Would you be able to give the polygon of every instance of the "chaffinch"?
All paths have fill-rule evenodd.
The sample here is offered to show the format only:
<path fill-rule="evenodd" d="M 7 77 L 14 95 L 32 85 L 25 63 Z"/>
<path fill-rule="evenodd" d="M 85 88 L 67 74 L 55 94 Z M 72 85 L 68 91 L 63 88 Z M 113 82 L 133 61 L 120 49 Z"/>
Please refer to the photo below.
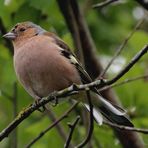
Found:
<path fill-rule="evenodd" d="M 37 100 L 47 96 L 54 91 L 61 90 L 68 87 L 73 84 L 84 84 L 89 83 L 92 81 L 90 77 L 87 73 L 83 68 L 69 48 L 59 37 L 52 33 L 48 32 L 39 26 L 31 22 L 23 22 L 15 25 L 11 30 L 11 31 L 4 35 L 5 38 L 12 40 L 14 48 L 14 67 L 18 78 L 21 83 L 25 89 L 31 96 Z M 100 111 L 104 117 L 115 123 L 122 125 L 133 126 L 133 125 L 127 118 L 124 113 L 109 102 L 103 98 L 98 94 L 98 100 L 91 99 L 94 106 L 94 116 L 100 125 L 102 122 L 102 116 L 100 116 Z M 82 101 L 86 104 L 85 97 Z M 95 89 L 97 93 L 97 89 L 95 88 Z M 88 108 L 88 105 L 85 106 Z"/>

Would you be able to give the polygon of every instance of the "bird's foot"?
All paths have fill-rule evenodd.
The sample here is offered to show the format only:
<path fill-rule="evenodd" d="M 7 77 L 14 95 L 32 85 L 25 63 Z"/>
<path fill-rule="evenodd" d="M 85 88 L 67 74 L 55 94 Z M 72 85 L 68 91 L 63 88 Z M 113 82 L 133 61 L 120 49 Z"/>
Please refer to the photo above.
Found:
<path fill-rule="evenodd" d="M 56 97 L 55 92 L 54 92 L 50 94 L 52 98 L 53 98 L 51 102 L 53 103 L 51 104 L 53 107 L 58 106 L 56 105 L 60 102 L 58 102 L 58 98 Z"/>
<path fill-rule="evenodd" d="M 35 103 L 34 101 L 35 105 L 38 105 L 41 99 L 42 98 L 39 98 L 35 99 Z"/>
<path fill-rule="evenodd" d="M 44 107 L 46 106 L 43 106 L 37 109 L 39 112 L 44 112 L 46 108 Z M 34 100 L 36 101 L 34 102 L 37 106 L 38 105 L 41 99 L 42 98 L 38 98 Z"/>

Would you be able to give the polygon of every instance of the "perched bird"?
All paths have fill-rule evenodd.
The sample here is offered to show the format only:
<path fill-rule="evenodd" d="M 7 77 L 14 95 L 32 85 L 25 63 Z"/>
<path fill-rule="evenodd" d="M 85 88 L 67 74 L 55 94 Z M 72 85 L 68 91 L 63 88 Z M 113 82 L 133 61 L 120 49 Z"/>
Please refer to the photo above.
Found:
<path fill-rule="evenodd" d="M 18 78 L 20 82 L 28 93 L 36 100 L 40 99 L 47 96 L 54 91 L 61 90 L 68 87 L 73 84 L 84 84 L 92 82 L 91 78 L 83 68 L 76 58 L 71 52 L 69 48 L 59 37 L 52 33 L 48 32 L 39 26 L 31 22 L 23 22 L 15 25 L 11 30 L 11 31 L 4 35 L 5 38 L 12 40 L 14 48 L 14 67 Z M 122 125 L 133 126 L 133 125 L 128 119 L 124 113 L 112 104 L 100 96 L 96 88 L 94 90 L 98 95 L 98 100 L 92 99 L 92 102 L 94 106 L 94 116 L 100 125 L 102 122 L 102 116 L 100 116 L 100 112 L 106 118 L 112 122 Z M 88 109 L 86 97 L 82 100 Z M 79 98 L 76 99 L 79 100 Z"/>

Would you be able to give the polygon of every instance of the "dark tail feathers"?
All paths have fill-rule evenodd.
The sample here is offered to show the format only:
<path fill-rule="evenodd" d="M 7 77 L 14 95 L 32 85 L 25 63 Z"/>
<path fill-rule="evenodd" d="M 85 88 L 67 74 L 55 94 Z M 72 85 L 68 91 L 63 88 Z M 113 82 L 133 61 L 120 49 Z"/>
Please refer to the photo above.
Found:
<path fill-rule="evenodd" d="M 118 115 L 110 111 L 104 106 L 100 106 L 99 109 L 103 116 L 109 120 L 110 121 L 117 124 L 126 126 L 133 127 L 134 126 L 130 121 L 125 115 Z"/>
<path fill-rule="evenodd" d="M 99 97 L 98 102 L 96 99 L 96 102 L 93 102 L 94 108 L 93 114 L 95 119 L 97 122 L 97 123 L 101 125 L 103 121 L 103 116 L 102 118 L 101 114 L 107 119 L 110 121 L 119 125 L 130 126 L 128 127 L 133 127 L 133 125 L 130 121 L 126 116 L 126 115 L 125 111 L 121 108 L 115 105 L 114 105 L 108 101 L 103 98 L 102 96 L 97 96 Z M 84 104 L 87 109 L 89 110 L 89 106 L 90 105 Z"/>

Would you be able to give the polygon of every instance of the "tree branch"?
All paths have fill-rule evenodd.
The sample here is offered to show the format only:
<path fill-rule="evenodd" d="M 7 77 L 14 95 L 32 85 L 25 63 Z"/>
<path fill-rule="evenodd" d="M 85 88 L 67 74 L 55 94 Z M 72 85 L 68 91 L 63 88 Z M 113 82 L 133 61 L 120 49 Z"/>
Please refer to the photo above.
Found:
<path fill-rule="evenodd" d="M 65 130 L 61 124 L 60 123 L 56 125 L 55 128 L 65 143 L 65 141 L 67 136 L 67 132 L 66 134 Z M 55 118 L 57 118 L 55 114 L 51 109 L 49 105 L 47 103 L 48 107 L 47 105 L 45 111 L 49 119 L 53 122 L 54 122 L 58 119 Z M 73 147 L 71 143 L 70 147 Z"/>
<path fill-rule="evenodd" d="M 69 147 L 72 137 L 74 130 L 75 129 L 78 122 L 80 118 L 80 116 L 77 116 L 77 117 L 73 123 L 69 123 L 68 125 L 70 129 L 70 132 L 68 137 L 64 146 L 64 148 L 69 148 Z"/>
<path fill-rule="evenodd" d="M 138 76 L 133 78 L 129 78 L 122 81 L 118 83 L 117 83 L 107 86 L 104 87 L 100 89 L 98 90 L 101 91 L 111 88 L 117 87 L 128 83 L 133 82 L 137 80 L 146 79 L 148 79 L 148 75 L 141 75 L 143 76 Z"/>
<path fill-rule="evenodd" d="M 87 95 L 87 99 L 89 107 L 90 116 L 89 117 L 89 128 L 88 133 L 85 139 L 84 138 L 84 142 L 83 140 L 78 146 L 75 147 L 79 148 L 82 148 L 88 143 L 91 138 L 93 132 L 94 126 L 93 118 L 94 120 L 93 115 L 93 105 L 91 101 L 91 98 L 89 90 L 86 91 Z"/>
<path fill-rule="evenodd" d="M 66 118 L 67 118 L 67 117 L 71 112 L 78 104 L 78 102 L 74 104 L 64 113 L 64 114 L 55 121 L 47 128 L 44 130 L 36 137 L 25 147 L 28 148 L 32 146 L 34 144 L 48 132 L 60 122 Z"/>
<path fill-rule="evenodd" d="M 118 56 L 119 56 L 124 48 L 127 44 L 129 40 L 133 35 L 140 27 L 144 22 L 145 19 L 143 18 L 139 21 L 138 22 L 132 31 L 132 32 L 129 33 L 122 43 L 118 48 L 115 53 L 113 57 L 106 67 L 101 73 L 99 77 L 102 78 L 106 73 L 109 68 L 113 62 L 117 57 Z"/>
<path fill-rule="evenodd" d="M 106 0 L 106 1 L 92 5 L 94 6 L 91 7 L 96 8 L 100 8 L 101 9 L 109 5 L 118 1 L 120 0 Z"/>
<path fill-rule="evenodd" d="M 137 132 L 145 134 L 148 134 L 148 129 L 137 128 L 131 127 L 126 126 L 118 125 L 117 124 L 106 121 L 104 121 L 104 124 L 109 125 L 109 126 L 117 128 L 117 129 L 130 131 Z"/>
<path fill-rule="evenodd" d="M 115 77 L 107 82 L 106 81 L 106 85 L 110 85 L 114 83 L 118 80 L 132 68 L 135 64 L 136 63 L 137 63 L 142 56 L 148 51 L 148 45 L 144 45 L 146 46 L 136 54 L 124 69 L 119 72 Z"/>

